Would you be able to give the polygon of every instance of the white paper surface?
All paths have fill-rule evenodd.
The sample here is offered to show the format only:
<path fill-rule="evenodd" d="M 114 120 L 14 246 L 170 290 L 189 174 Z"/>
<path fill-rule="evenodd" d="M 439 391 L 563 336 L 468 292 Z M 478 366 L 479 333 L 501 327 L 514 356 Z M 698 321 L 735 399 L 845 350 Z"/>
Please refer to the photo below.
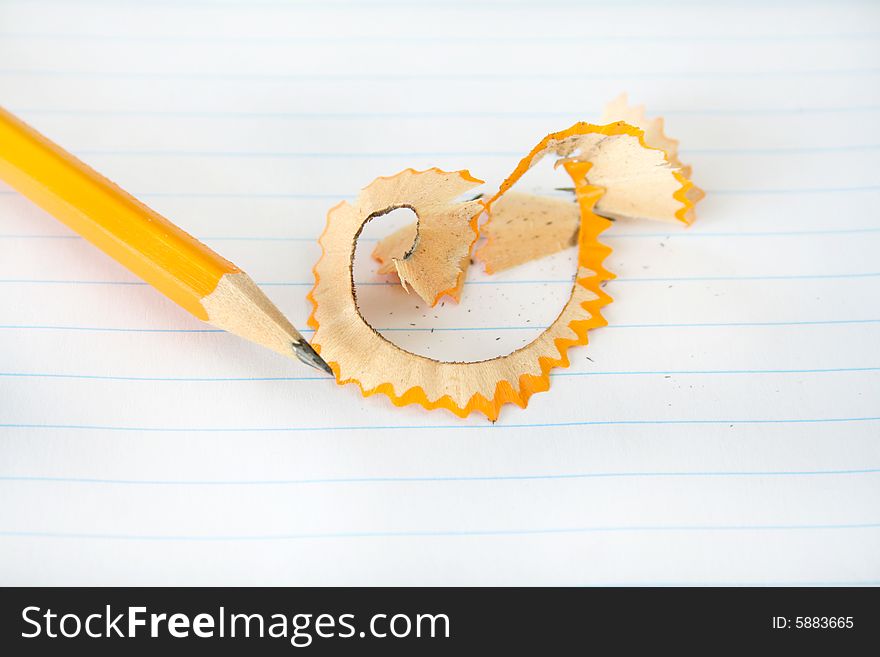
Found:
<path fill-rule="evenodd" d="M 361 396 L 285 359 L 202 325 L 6 186 L 0 189 L 0 582 L 7 584 L 880 584 L 880 84 L 879 8 L 867 3 L 575 3 L 424 3 L 62 2 L 0 2 L 0 102 L 248 271 L 298 326 L 305 327 L 312 267 L 326 210 L 375 178 L 409 167 L 463 169 L 496 184 L 545 133 L 600 116 L 601 106 L 622 91 L 662 116 L 708 195 L 692 228 L 617 222 L 605 239 L 612 246 L 609 321 L 525 410 L 507 407 L 496 425 Z M 364 313 L 394 341 L 432 356 L 477 357 L 516 348 L 549 323 L 565 297 L 572 258 L 566 254 L 490 278 L 474 270 L 462 305 L 428 309 L 388 285 L 360 286 Z M 359 257 L 359 281 L 378 282 Z"/>

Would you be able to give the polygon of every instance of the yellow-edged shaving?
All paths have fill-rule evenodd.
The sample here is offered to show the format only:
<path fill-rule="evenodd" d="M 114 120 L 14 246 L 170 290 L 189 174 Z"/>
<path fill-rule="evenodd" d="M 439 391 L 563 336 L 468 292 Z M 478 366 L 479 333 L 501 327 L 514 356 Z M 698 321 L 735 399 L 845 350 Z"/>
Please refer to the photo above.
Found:
<path fill-rule="evenodd" d="M 599 288 L 603 281 L 613 277 L 601 264 L 611 249 L 599 243 L 598 236 L 611 222 L 592 213 L 592 207 L 602 194 L 602 189 L 587 184 L 584 176 L 591 165 L 587 162 L 568 161 L 564 165 L 574 183 L 581 212 L 578 267 L 570 298 L 555 321 L 532 343 L 503 357 L 477 362 L 443 362 L 407 352 L 384 338 L 365 321 L 358 309 L 352 276 L 353 258 L 356 240 L 366 222 L 397 207 L 412 207 L 418 216 L 420 228 L 426 223 L 412 197 L 432 205 L 453 204 L 453 199 L 471 187 L 474 179 L 466 172 L 406 171 L 391 178 L 380 178 L 364 189 L 353 206 L 343 201 L 328 213 L 327 227 L 320 239 L 323 253 L 314 269 L 316 283 L 309 297 L 314 305 L 308 324 L 316 330 L 311 344 L 331 366 L 338 383 L 356 383 L 364 395 L 385 394 L 397 405 L 417 403 L 428 409 L 445 408 L 462 417 L 478 410 L 494 422 L 504 404 L 511 403 L 524 408 L 532 394 L 549 389 L 549 372 L 553 367 L 568 366 L 567 348 L 587 342 L 587 330 L 606 323 L 599 310 L 612 299 Z M 456 213 L 440 211 L 432 214 L 439 228 Z M 522 163 L 515 175 L 522 175 L 529 166 Z"/>
<path fill-rule="evenodd" d="M 462 179 L 465 184 L 440 183 L 440 179 L 451 174 L 434 169 L 426 172 L 405 171 L 397 176 L 379 179 L 363 190 L 358 202 L 365 207 L 374 207 L 376 197 L 398 199 L 397 205 L 387 205 L 384 212 L 407 206 L 417 215 L 417 223 L 402 228 L 377 246 L 372 255 L 382 264 L 380 273 L 396 273 L 404 289 L 412 288 L 420 297 L 433 306 L 445 295 L 456 295 L 460 292 L 472 248 L 478 237 L 477 222 L 484 206 L 478 201 L 451 203 L 446 194 L 447 189 L 455 189 L 456 196 L 484 182 L 466 175 Z"/>
<path fill-rule="evenodd" d="M 662 150 L 650 147 L 644 140 L 644 132 L 640 129 L 622 122 L 605 125 L 579 123 L 567 130 L 549 135 L 526 158 L 529 168 L 550 153 L 564 159 L 591 163 L 588 178 L 588 183 L 605 188 L 605 192 L 596 205 L 597 213 L 613 219 L 647 219 L 687 223 L 694 202 L 687 199 L 687 193 L 695 185 L 680 173 L 680 169 L 671 164 Z M 509 179 L 502 184 L 496 197 L 505 192 L 513 183 Z"/>
<path fill-rule="evenodd" d="M 649 219 L 689 224 L 695 219 L 695 204 L 705 196 L 689 179 L 691 168 L 678 160 L 678 141 L 665 136 L 662 118 L 648 119 L 643 106 L 630 106 L 624 93 L 606 106 L 603 122 L 627 123 L 630 131 L 600 130 L 603 126 L 544 143 L 540 154 L 534 154 L 533 164 L 549 153 L 593 163 L 588 176 L 590 183 L 605 188 L 606 192 L 596 206 L 597 214 L 614 219 Z M 577 208 L 563 200 L 527 194 L 503 195 L 494 203 L 489 219 L 479 230 L 488 241 L 476 251 L 476 259 L 482 261 L 489 274 L 561 251 L 574 243 L 577 226 Z M 415 244 L 416 225 L 404 227 L 379 242 L 372 255 L 380 263 L 379 274 L 398 273 L 396 263 L 427 246 Z M 470 258 L 466 255 L 455 265 L 448 261 L 445 279 L 448 283 L 455 276 L 458 284 L 443 291 L 458 301 Z M 428 289 L 434 296 L 423 296 L 428 302 L 437 303 L 436 285 Z M 410 271 L 407 280 L 415 289 L 419 273 Z"/>
<path fill-rule="evenodd" d="M 643 130 L 645 143 L 650 147 L 663 150 L 668 160 L 672 165 L 686 170 L 685 175 L 690 175 L 690 169 L 679 160 L 678 155 L 679 141 L 666 136 L 664 130 L 664 121 L 663 117 L 647 118 L 645 105 L 629 105 L 627 93 L 622 93 L 605 106 L 603 114 L 599 122 L 604 124 L 622 121 Z"/>
<path fill-rule="evenodd" d="M 343 201 L 328 213 L 327 226 L 321 237 L 322 255 L 314 268 L 316 284 L 308 296 L 314 306 L 308 324 L 316 330 L 311 344 L 331 366 L 338 384 L 356 383 L 364 395 L 386 394 L 396 406 L 417 403 L 428 409 L 444 408 L 462 417 L 476 410 L 494 421 L 505 403 L 525 407 L 532 394 L 549 389 L 551 368 L 568 366 L 567 348 L 587 343 L 587 330 L 606 324 L 600 310 L 612 299 L 601 290 L 601 284 L 614 276 L 602 266 L 611 249 L 599 242 L 599 236 L 612 222 L 593 210 L 600 207 L 610 216 L 685 221 L 696 202 L 687 193 L 693 186 L 667 158 L 663 151 L 647 146 L 642 130 L 622 122 L 602 126 L 583 123 L 547 136 L 520 162 L 495 195 L 485 201 L 462 203 L 455 200 L 480 182 L 465 171 L 452 172 L 407 170 L 388 178 L 379 178 L 363 190 L 353 205 Z M 366 222 L 401 207 L 411 208 L 418 216 L 417 227 L 399 230 L 377 255 L 393 264 L 402 282 L 433 302 L 460 287 L 464 270 L 462 264 L 477 235 L 477 221 L 482 206 L 491 216 L 485 252 L 501 252 L 498 240 L 509 238 L 490 224 L 508 215 L 513 226 L 531 226 L 542 211 L 565 219 L 551 245 L 556 251 L 570 243 L 571 214 L 559 205 L 515 196 L 507 203 L 501 200 L 522 175 L 549 153 L 554 155 L 573 181 L 578 212 L 577 223 L 578 268 L 569 299 L 555 321 L 535 341 L 505 356 L 477 362 L 444 362 L 408 352 L 384 338 L 366 322 L 358 310 L 352 272 L 356 242 Z M 532 219 L 516 215 L 527 209 Z M 523 261 L 524 254 L 515 254 L 514 260 Z M 400 255 L 407 241 L 411 245 Z"/>
<path fill-rule="evenodd" d="M 456 252 L 464 252 L 461 258 L 456 265 L 453 258 L 446 258 L 446 267 L 439 280 L 432 283 L 419 279 L 419 274 L 407 265 L 407 259 L 413 257 L 417 246 L 418 226 L 415 222 L 399 229 L 377 242 L 371 255 L 378 264 L 376 272 L 381 275 L 395 275 L 405 290 L 409 291 L 406 281 L 413 283 L 412 288 L 422 298 L 433 307 L 443 296 L 447 296 L 456 302 L 460 301 L 463 287 L 468 269 L 471 263 L 471 251 L 480 233 L 476 223 L 471 224 L 474 232 L 453 246 Z M 467 251 L 460 247 L 467 243 Z M 401 269 L 406 273 L 401 278 Z"/>
<path fill-rule="evenodd" d="M 679 173 L 685 178 L 689 178 L 692 174 L 692 167 L 681 162 L 678 156 L 679 141 L 666 136 L 664 129 L 664 119 L 660 117 L 648 118 L 644 105 L 629 105 L 627 93 L 623 93 L 606 105 L 601 122 L 605 123 L 622 121 L 644 130 L 644 141 L 649 147 L 662 150 L 671 165 L 679 169 Z M 693 205 L 706 196 L 703 190 L 693 184 L 683 193 L 691 205 L 691 209 L 682 216 L 685 223 L 690 223 L 694 220 Z"/>

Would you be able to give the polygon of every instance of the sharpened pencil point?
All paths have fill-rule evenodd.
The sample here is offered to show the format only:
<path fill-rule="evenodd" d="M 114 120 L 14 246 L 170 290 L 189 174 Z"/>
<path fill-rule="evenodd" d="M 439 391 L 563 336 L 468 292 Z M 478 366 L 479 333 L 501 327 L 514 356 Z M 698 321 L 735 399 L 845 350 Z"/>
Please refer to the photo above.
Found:
<path fill-rule="evenodd" d="M 301 341 L 295 341 L 291 342 L 295 354 L 300 361 L 310 366 L 325 372 L 328 374 L 333 375 L 332 369 L 329 366 L 311 346 L 307 341 L 303 340 Z"/>

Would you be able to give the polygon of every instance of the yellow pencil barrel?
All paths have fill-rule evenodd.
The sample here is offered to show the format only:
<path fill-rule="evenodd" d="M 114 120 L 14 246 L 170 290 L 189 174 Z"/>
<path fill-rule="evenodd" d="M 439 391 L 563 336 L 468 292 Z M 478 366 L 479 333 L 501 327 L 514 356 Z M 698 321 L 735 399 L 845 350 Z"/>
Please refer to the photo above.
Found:
<path fill-rule="evenodd" d="M 7 111 L 0 107 L 0 178 L 148 283 L 200 319 L 207 320 L 208 315 L 200 300 L 214 291 L 222 275 L 240 271 L 235 266 Z"/>

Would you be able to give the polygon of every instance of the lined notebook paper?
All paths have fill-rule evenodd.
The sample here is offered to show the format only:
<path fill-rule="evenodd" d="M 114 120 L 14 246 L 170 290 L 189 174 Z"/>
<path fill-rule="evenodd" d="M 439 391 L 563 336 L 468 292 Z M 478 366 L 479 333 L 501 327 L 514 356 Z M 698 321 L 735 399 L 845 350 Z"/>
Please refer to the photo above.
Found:
<path fill-rule="evenodd" d="M 880 42 L 878 6 L 868 3 L 716 2 L 453 2 L 435 6 L 397 2 L 35 2 L 0 1 L 0 102 L 249 272 L 296 325 L 305 328 L 308 288 L 327 209 L 376 178 L 409 167 L 466 168 L 492 186 L 546 133 L 600 116 L 602 105 L 623 91 L 666 121 L 707 195 L 693 228 L 618 221 L 604 238 L 612 246 L 609 321 L 525 410 L 506 407 L 497 425 L 372 399 L 193 319 L 8 187 L 0 187 L 0 581 L 5 584 L 880 584 Z M 393 219 L 374 223 L 357 260 L 359 298 L 369 320 L 397 344 L 438 357 L 478 358 L 515 349 L 548 325 L 566 296 L 574 263 L 570 252 L 492 277 L 473 271 L 462 304 L 427 309 L 377 276 L 366 256 Z M 565 180 L 546 178 L 533 184 L 551 192 Z"/>

